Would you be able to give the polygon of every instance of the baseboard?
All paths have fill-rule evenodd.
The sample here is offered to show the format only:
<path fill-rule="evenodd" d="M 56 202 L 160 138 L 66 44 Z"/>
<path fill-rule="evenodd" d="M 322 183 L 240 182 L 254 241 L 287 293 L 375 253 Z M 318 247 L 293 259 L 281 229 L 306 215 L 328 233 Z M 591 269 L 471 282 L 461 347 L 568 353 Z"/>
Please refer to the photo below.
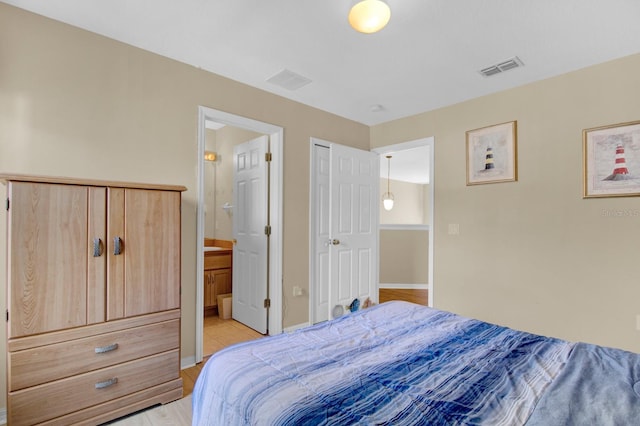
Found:
<path fill-rule="evenodd" d="M 380 283 L 378 287 L 380 289 L 409 289 L 424 290 L 428 289 L 428 284 L 413 284 L 393 283 Z"/>
<path fill-rule="evenodd" d="M 307 327 L 311 324 L 308 322 L 300 324 L 298 324 L 293 326 L 287 327 L 286 326 L 283 330 L 284 333 L 289 333 L 297 330 L 303 328 Z"/>
<path fill-rule="evenodd" d="M 181 370 L 182 370 L 193 367 L 196 365 L 195 358 L 195 356 L 189 356 L 191 357 L 186 357 L 181 359 Z"/>
<path fill-rule="evenodd" d="M 7 423 L 7 412 L 6 408 L 0 408 L 0 425 L 6 425 Z"/>

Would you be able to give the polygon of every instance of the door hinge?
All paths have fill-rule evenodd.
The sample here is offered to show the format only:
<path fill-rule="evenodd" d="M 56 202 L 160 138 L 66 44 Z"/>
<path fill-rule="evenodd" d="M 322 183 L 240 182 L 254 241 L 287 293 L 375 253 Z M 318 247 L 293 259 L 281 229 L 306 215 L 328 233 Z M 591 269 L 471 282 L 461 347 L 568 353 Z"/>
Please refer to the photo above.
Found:
<path fill-rule="evenodd" d="M 266 308 L 270 308 L 270 305 L 271 303 L 269 298 L 265 299 L 264 300 L 264 307 Z"/>
<path fill-rule="evenodd" d="M 265 235 L 270 236 L 271 234 L 271 227 L 270 225 L 266 225 L 265 228 Z"/>
<path fill-rule="evenodd" d="M 6 313 L 6 321 L 9 322 L 9 312 L 7 308 Z"/>
<path fill-rule="evenodd" d="M 9 211 L 10 205 L 10 200 L 8 197 L 6 200 L 6 210 Z"/>
<path fill-rule="evenodd" d="M 266 152 L 265 155 L 265 161 L 267 162 L 271 162 L 272 160 L 272 153 L 270 152 Z"/>

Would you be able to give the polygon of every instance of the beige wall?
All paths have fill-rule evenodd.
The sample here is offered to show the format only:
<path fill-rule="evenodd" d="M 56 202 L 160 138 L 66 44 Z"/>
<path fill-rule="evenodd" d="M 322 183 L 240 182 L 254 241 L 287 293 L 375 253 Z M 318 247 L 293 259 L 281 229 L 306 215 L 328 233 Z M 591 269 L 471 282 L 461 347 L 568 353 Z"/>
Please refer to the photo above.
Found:
<path fill-rule="evenodd" d="M 381 224 L 428 224 L 428 215 L 429 185 L 417 184 L 402 181 L 390 180 L 389 187 L 391 192 L 394 196 L 394 207 L 389 211 L 385 210 L 382 203 L 383 194 L 387 192 L 387 178 L 380 179 L 379 214 Z"/>
<path fill-rule="evenodd" d="M 636 330 L 636 315 L 640 314 L 640 265 L 638 261 L 640 236 L 640 200 L 632 197 L 593 199 L 582 199 L 582 129 L 640 119 L 640 54 L 528 85 L 373 127 L 371 133 L 371 148 L 435 136 L 435 178 L 432 186 L 435 192 L 434 302 L 436 307 L 533 332 L 627 349 L 640 352 L 640 331 Z M 511 120 L 518 120 L 518 182 L 466 186 L 465 163 L 465 131 Z M 459 224 L 460 235 L 448 235 L 448 224 Z M 609 212 L 630 212 L 620 216 Z"/>
<path fill-rule="evenodd" d="M 382 229 L 380 233 L 379 243 L 380 257 L 380 283 L 387 284 L 428 284 L 428 252 L 429 238 L 427 230 L 396 230 Z"/>
<path fill-rule="evenodd" d="M 285 327 L 308 321 L 308 305 L 290 297 L 293 285 L 308 289 L 308 233 L 309 137 L 315 137 L 367 150 L 369 142 L 368 127 L 135 48 L 0 3 L 0 171 L 44 175 L 185 185 L 189 190 L 183 193 L 182 216 L 182 358 L 195 356 L 197 113 L 200 105 L 284 127 L 284 201 L 283 322 Z M 4 277 L 6 253 L 5 244 L 0 244 L 1 273 Z M 0 365 L 5 366 L 4 343 L 0 343 Z M 0 208 L 0 223 L 5 223 L 6 211 Z M 4 405 L 4 388 L 0 393 L 0 406 Z M 6 305 L 2 291 L 2 306 Z"/>
<path fill-rule="evenodd" d="M 204 234 L 205 238 L 215 238 L 216 216 L 220 214 L 216 209 L 216 175 L 219 161 L 215 162 L 204 161 L 204 208 L 205 212 L 204 221 Z M 216 131 L 211 129 L 205 129 L 205 151 L 217 152 Z"/>
<path fill-rule="evenodd" d="M 430 224 L 430 210 L 431 206 L 430 205 L 431 201 L 430 197 L 431 193 L 431 188 L 430 184 L 421 184 L 422 191 L 423 203 L 423 211 L 422 224 Z"/>

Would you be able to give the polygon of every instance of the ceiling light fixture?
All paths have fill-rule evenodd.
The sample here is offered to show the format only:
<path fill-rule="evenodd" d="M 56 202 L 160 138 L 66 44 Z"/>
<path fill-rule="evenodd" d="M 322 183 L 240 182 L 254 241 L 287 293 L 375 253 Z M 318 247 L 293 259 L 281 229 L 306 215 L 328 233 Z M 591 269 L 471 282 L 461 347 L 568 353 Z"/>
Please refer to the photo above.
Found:
<path fill-rule="evenodd" d="M 355 4 L 351 9 L 348 16 L 349 23 L 357 31 L 368 34 L 377 32 L 386 26 L 390 18 L 391 12 L 389 7 L 383 0 L 362 0 Z"/>
<path fill-rule="evenodd" d="M 388 211 L 392 210 L 394 203 L 394 197 L 389 188 L 390 186 L 390 159 L 393 157 L 390 155 L 385 156 L 388 160 L 388 169 L 387 188 L 387 192 L 384 193 L 382 199 L 383 197 L 383 203 L 384 209 Z"/>

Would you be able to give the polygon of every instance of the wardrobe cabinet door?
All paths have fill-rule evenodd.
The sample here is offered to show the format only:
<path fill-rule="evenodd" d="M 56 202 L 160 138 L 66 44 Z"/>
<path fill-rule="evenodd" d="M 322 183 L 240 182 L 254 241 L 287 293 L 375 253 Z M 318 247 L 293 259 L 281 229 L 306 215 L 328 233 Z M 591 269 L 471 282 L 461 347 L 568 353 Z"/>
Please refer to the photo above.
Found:
<path fill-rule="evenodd" d="M 107 230 L 108 234 L 107 241 L 107 320 L 109 321 L 125 317 L 124 306 L 125 272 L 125 254 L 128 249 L 128 243 L 126 242 L 124 218 L 125 204 L 125 188 L 108 188 L 107 219 Z"/>
<path fill-rule="evenodd" d="M 17 182 L 9 182 L 8 187 L 9 200 L 8 223 L 8 300 L 9 318 L 8 337 L 12 338 L 85 325 L 87 321 L 87 242 L 88 188 L 80 186 Z"/>
<path fill-rule="evenodd" d="M 88 187 L 89 200 L 88 221 L 87 266 L 87 305 L 88 309 L 87 316 L 87 323 L 91 324 L 104 322 L 106 313 L 106 252 L 107 248 L 106 233 L 106 188 L 102 187 Z"/>
<path fill-rule="evenodd" d="M 125 230 L 124 245 L 125 262 L 124 311 L 125 317 L 172 309 L 180 308 L 180 258 L 181 248 L 180 225 L 180 193 L 169 191 L 126 189 L 124 219 Z"/>

